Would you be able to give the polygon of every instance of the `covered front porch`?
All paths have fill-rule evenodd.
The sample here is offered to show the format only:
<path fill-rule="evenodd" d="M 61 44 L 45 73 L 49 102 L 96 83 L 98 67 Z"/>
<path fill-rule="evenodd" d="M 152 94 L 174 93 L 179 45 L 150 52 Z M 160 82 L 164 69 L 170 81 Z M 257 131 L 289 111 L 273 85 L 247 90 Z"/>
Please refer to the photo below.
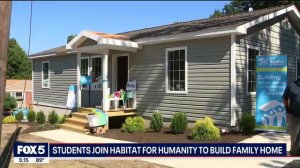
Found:
<path fill-rule="evenodd" d="M 112 96 L 113 93 L 122 94 L 126 93 L 126 86 L 129 80 L 129 66 L 130 54 L 136 52 L 138 48 L 138 43 L 131 41 L 124 36 L 120 35 L 110 34 L 88 31 L 82 31 L 73 39 L 67 44 L 67 49 L 77 50 L 77 86 L 79 86 L 77 90 L 77 109 L 97 107 L 102 109 L 107 112 L 112 111 L 131 110 L 135 110 L 135 96 L 130 105 L 124 100 L 124 95 Z M 83 84 L 82 79 L 86 78 L 92 81 L 90 84 Z M 130 93 L 131 95 L 135 95 L 135 91 Z M 120 93 L 119 91 L 125 91 Z"/>

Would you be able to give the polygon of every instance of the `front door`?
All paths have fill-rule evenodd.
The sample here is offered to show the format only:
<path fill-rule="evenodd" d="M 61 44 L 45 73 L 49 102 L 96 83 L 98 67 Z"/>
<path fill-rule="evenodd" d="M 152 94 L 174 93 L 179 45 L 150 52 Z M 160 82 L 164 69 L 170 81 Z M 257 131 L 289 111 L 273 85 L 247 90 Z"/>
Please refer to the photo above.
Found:
<path fill-rule="evenodd" d="M 118 91 L 121 89 L 126 90 L 126 86 L 128 79 L 128 56 L 118 56 L 116 60 L 116 71 L 117 69 L 116 77 L 117 75 L 116 83 L 116 87 Z"/>

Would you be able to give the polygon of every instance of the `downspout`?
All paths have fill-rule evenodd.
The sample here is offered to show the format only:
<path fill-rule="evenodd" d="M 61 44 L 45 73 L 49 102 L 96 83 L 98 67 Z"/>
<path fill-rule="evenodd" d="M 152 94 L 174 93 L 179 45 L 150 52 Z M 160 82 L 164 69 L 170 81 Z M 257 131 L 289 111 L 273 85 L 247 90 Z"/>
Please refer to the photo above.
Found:
<path fill-rule="evenodd" d="M 231 42 L 230 59 L 230 91 L 231 98 L 230 105 L 231 115 L 230 126 L 236 126 L 236 36 L 235 34 L 231 34 Z"/>

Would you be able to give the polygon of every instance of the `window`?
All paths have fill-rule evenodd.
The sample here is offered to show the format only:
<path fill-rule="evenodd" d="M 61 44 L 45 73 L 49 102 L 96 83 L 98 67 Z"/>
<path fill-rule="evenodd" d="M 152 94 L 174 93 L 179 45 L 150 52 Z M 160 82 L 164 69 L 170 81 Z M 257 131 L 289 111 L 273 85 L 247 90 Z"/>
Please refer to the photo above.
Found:
<path fill-rule="evenodd" d="M 102 78 L 102 62 L 101 57 L 92 57 L 92 79 L 93 77 L 92 81 L 95 82 L 100 82 L 100 81 Z"/>
<path fill-rule="evenodd" d="M 179 47 L 177 48 L 172 48 L 166 49 L 166 91 L 169 93 L 187 93 L 187 65 L 186 61 L 187 55 L 187 48 L 185 47 Z"/>
<path fill-rule="evenodd" d="M 13 96 L 17 99 L 23 99 L 23 93 L 21 92 L 15 92 L 15 96 Z"/>
<path fill-rule="evenodd" d="M 297 73 L 296 80 L 297 78 L 300 74 L 300 58 L 297 58 L 297 62 L 295 63 L 297 63 L 296 67 L 297 65 L 297 70 L 296 71 Z"/>
<path fill-rule="evenodd" d="M 81 66 L 80 73 L 81 71 L 81 76 L 88 76 L 89 74 L 89 59 L 88 57 L 85 57 L 81 58 Z M 87 89 L 88 87 L 88 85 L 84 84 L 82 85 L 82 89 Z"/>
<path fill-rule="evenodd" d="M 81 58 L 81 76 L 88 76 L 89 74 L 88 70 L 89 68 L 89 61 L 88 57 L 83 57 L 85 58 Z"/>
<path fill-rule="evenodd" d="M 259 54 L 259 50 L 251 48 L 248 48 L 247 57 L 248 66 L 247 69 L 248 88 L 248 92 L 256 92 L 256 56 L 260 55 Z"/>
<path fill-rule="evenodd" d="M 42 88 L 50 88 L 50 73 L 49 62 L 42 62 Z"/>

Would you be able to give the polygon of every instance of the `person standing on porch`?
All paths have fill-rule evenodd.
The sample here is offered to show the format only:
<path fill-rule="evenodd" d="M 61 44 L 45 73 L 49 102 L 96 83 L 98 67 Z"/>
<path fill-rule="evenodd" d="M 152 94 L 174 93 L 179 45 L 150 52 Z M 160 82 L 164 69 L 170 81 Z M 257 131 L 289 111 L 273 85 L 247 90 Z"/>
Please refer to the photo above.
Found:
<path fill-rule="evenodd" d="M 293 155 L 291 156 L 300 155 L 300 147 L 299 143 L 300 135 L 300 75 L 298 75 L 296 81 L 290 83 L 286 88 L 283 95 L 283 101 L 286 109 L 287 115 L 288 132 L 289 132 L 291 140 L 291 149 L 290 154 Z"/>

